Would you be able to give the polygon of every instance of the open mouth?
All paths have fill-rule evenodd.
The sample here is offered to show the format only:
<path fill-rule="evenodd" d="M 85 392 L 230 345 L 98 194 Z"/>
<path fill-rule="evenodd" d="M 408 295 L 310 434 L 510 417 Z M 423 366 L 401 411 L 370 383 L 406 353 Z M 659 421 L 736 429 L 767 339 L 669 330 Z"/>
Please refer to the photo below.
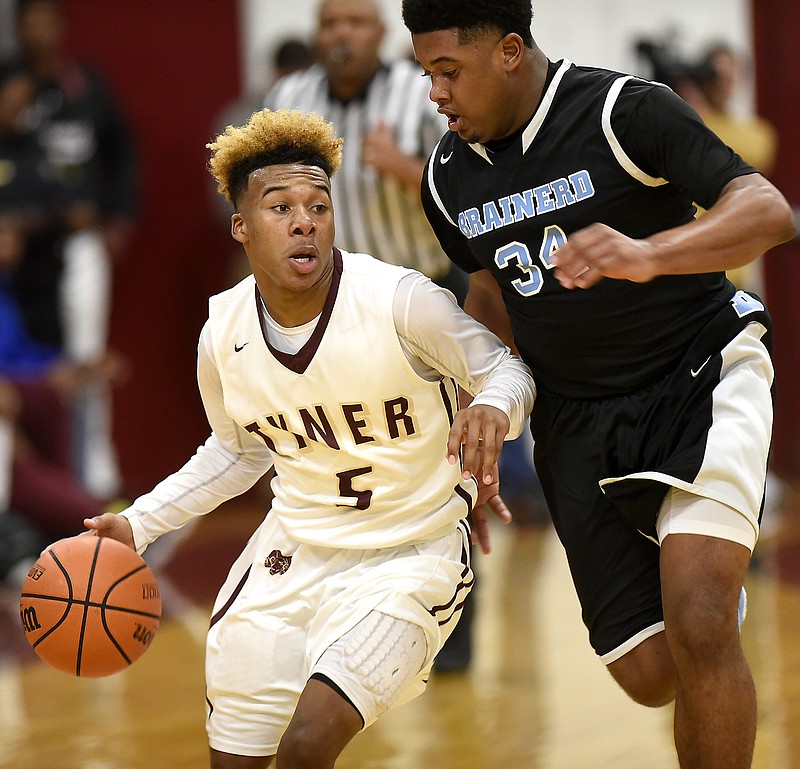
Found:
<path fill-rule="evenodd" d="M 339 64 L 344 63 L 350 56 L 350 50 L 348 46 L 344 44 L 339 44 L 330 51 L 329 58 L 332 63 Z"/>
<path fill-rule="evenodd" d="M 452 130 L 456 130 L 461 116 L 454 114 L 440 110 L 439 110 L 441 114 L 445 117 L 447 121 L 448 129 Z"/>
<path fill-rule="evenodd" d="M 315 267 L 317 259 L 317 253 L 312 249 L 310 248 L 293 254 L 289 257 L 296 270 L 302 272 L 312 271 Z"/>

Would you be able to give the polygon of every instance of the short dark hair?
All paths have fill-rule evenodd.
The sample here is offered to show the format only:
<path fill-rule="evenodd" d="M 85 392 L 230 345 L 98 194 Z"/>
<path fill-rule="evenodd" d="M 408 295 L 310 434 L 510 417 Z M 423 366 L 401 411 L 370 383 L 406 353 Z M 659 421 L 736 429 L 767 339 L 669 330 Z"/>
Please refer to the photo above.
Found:
<path fill-rule="evenodd" d="M 476 35 L 494 29 L 503 35 L 511 33 L 518 33 L 527 47 L 533 47 L 533 39 L 531 29 L 533 10 L 531 0 L 402 0 L 402 12 L 404 23 L 412 34 L 418 34 L 449 29 L 458 29 L 460 42 L 466 42 Z"/>
<path fill-rule="evenodd" d="M 273 56 L 274 65 L 277 70 L 295 70 L 307 67 L 314 63 L 315 58 L 314 50 L 309 44 L 298 38 L 289 38 L 281 42 L 275 50 Z"/>

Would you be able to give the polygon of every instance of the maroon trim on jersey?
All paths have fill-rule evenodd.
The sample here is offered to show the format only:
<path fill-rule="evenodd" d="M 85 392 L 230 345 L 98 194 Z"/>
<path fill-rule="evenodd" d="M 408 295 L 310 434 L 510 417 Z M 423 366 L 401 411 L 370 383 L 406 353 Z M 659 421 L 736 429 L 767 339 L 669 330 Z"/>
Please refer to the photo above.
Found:
<path fill-rule="evenodd" d="M 436 617 L 436 615 L 449 610 L 447 615 L 437 620 L 438 626 L 443 626 L 448 624 L 453 620 L 456 613 L 462 609 L 469 593 L 474 585 L 474 575 L 470 580 L 463 580 L 457 585 L 453 596 L 449 602 L 445 604 L 433 607 L 429 611 L 432 616 Z M 461 576 L 466 576 L 467 570 Z"/>
<path fill-rule="evenodd" d="M 447 413 L 449 425 L 452 426 L 454 421 L 454 417 L 456 409 L 456 404 L 453 403 L 448 393 L 446 385 L 448 383 L 443 378 L 439 383 L 440 394 Z M 450 381 L 454 383 L 452 379 Z"/>
<path fill-rule="evenodd" d="M 472 500 L 468 492 L 459 485 L 454 487 L 454 491 L 466 502 L 468 514 L 471 512 L 472 506 Z"/>
<path fill-rule="evenodd" d="M 210 629 L 221 619 L 231 606 L 241 591 L 250 573 L 250 568 L 249 566 L 242 578 L 225 604 L 211 619 L 209 626 Z"/>
<path fill-rule="evenodd" d="M 333 247 L 333 272 L 329 291 L 317 325 L 308 341 L 297 353 L 291 354 L 280 351 L 269 343 L 265 321 L 261 308 L 262 301 L 257 284 L 255 288 L 255 295 L 257 315 L 265 344 L 277 361 L 290 370 L 298 374 L 304 373 L 313 358 L 321 343 L 324 334 L 328 326 L 338 292 L 343 270 L 343 262 L 341 253 L 338 248 Z"/>
<path fill-rule="evenodd" d="M 447 603 L 432 607 L 428 612 L 434 617 L 439 613 L 451 610 L 447 616 L 438 620 L 439 626 L 443 626 L 452 621 L 456 612 L 463 608 L 467 596 L 474 584 L 475 579 L 470 566 L 471 556 L 466 544 L 469 540 L 470 528 L 466 519 L 462 519 L 457 525 L 464 538 L 464 544 L 461 555 L 461 561 L 464 567 L 461 573 L 462 580 L 456 587 L 452 598 Z M 456 486 L 456 491 L 461 490 Z M 471 575 L 471 579 L 466 578 Z"/>

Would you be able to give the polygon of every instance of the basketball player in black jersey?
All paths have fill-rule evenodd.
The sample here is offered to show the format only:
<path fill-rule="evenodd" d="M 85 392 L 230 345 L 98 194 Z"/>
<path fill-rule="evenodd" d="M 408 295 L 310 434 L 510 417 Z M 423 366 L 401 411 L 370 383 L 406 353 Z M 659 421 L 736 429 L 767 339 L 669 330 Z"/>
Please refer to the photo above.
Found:
<path fill-rule="evenodd" d="M 431 96 L 450 127 L 429 159 L 421 189 L 428 218 L 450 258 L 472 275 L 466 310 L 517 348 L 534 373 L 540 391 L 532 416 L 537 470 L 559 535 L 565 547 L 592 645 L 617 682 L 636 702 L 655 707 L 675 700 L 675 740 L 681 767 L 740 769 L 751 766 L 756 724 L 756 691 L 738 639 L 745 606 L 742 582 L 759 531 L 772 420 L 770 318 L 760 298 L 734 288 L 724 271 L 747 263 L 794 234 L 794 217 L 782 194 L 705 128 L 699 118 L 669 88 L 609 71 L 550 61 L 531 38 L 531 1 L 403 0 L 403 12 L 417 59 L 431 79 Z M 694 201 L 708 210 L 698 219 Z"/>

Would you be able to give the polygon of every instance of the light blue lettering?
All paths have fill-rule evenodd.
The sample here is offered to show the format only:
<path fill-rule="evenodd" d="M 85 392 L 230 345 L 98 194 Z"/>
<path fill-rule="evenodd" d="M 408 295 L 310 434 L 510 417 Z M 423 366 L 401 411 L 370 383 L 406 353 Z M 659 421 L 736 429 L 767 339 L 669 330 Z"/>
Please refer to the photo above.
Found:
<path fill-rule="evenodd" d="M 522 193 L 514 193 L 511 197 L 511 202 L 515 212 L 513 221 L 517 222 L 525 218 L 532 218 L 535 214 L 535 209 L 531 190 L 526 190 Z"/>
<path fill-rule="evenodd" d="M 553 190 L 555 202 L 557 208 L 562 208 L 575 202 L 575 198 L 570 189 L 568 181 L 563 177 L 552 182 L 551 186 Z"/>
<path fill-rule="evenodd" d="M 514 223 L 576 204 L 595 195 L 595 189 L 589 172 L 583 169 L 567 176 L 556 179 L 549 183 L 499 198 L 497 201 L 486 201 L 481 208 L 475 207 L 461 212 L 458 217 L 458 229 L 469 239 Z M 547 264 L 554 248 L 553 244 L 558 245 L 558 235 L 539 257 Z"/>
<path fill-rule="evenodd" d="M 541 185 L 541 186 L 534 188 L 532 192 L 536 199 L 536 210 L 537 214 L 540 214 L 552 211 L 556 208 L 555 203 L 552 197 L 552 191 L 549 185 Z"/>
<path fill-rule="evenodd" d="M 502 210 L 503 222 L 503 226 L 513 223 L 514 219 L 511 204 L 510 196 L 505 196 L 498 201 Z"/>
<path fill-rule="evenodd" d="M 494 202 L 491 201 L 483 205 L 483 213 L 485 225 L 485 231 L 488 231 L 496 229 L 502 226 L 503 222 L 500 214 Z"/>
<path fill-rule="evenodd" d="M 568 177 L 574 191 L 576 201 L 580 201 L 592 196 L 596 193 L 595 192 L 590 175 L 587 170 L 582 170 L 572 174 Z"/>
<path fill-rule="evenodd" d="M 458 225 L 459 229 L 465 237 L 470 238 L 473 236 L 466 218 L 465 214 L 463 212 L 459 214 L 458 221 Z"/>
<path fill-rule="evenodd" d="M 468 225 L 472 234 L 471 237 L 474 237 L 484 232 L 483 226 L 481 221 L 479 212 L 477 208 L 472 208 L 465 212 L 467 219 Z"/>

